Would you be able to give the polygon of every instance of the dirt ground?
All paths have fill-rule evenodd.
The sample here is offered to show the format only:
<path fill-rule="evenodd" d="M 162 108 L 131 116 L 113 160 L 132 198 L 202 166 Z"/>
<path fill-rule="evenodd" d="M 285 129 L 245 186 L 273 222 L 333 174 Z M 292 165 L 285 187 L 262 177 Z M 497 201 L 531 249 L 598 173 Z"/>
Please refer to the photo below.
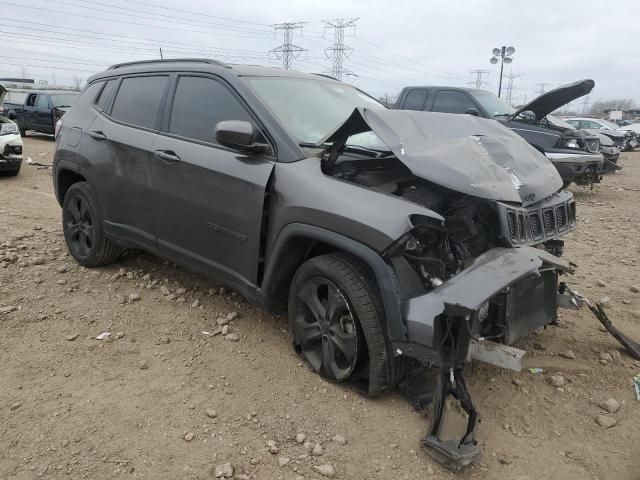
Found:
<path fill-rule="evenodd" d="M 116 265 L 91 270 L 80 267 L 68 256 L 61 230 L 59 208 L 52 193 L 51 170 L 25 163 L 18 178 L 0 178 L 0 479 L 63 478 L 103 478 L 198 479 L 215 478 L 215 468 L 229 462 L 235 470 L 235 479 L 324 479 L 313 467 L 331 464 L 338 479 L 576 479 L 640 479 L 640 402 L 635 400 L 632 377 L 640 372 L 640 363 L 620 352 L 614 339 L 601 331 L 589 312 L 563 312 L 561 324 L 532 335 L 518 346 L 528 350 L 528 366 L 544 368 L 545 374 L 517 373 L 479 364 L 470 366 L 466 377 L 482 420 L 477 433 L 484 452 L 480 463 L 456 475 L 438 466 L 418 446 L 428 422 L 395 393 L 374 402 L 345 387 L 324 382 L 293 353 L 284 318 L 269 316 L 217 285 L 147 254 L 130 252 Z M 640 339 L 640 293 L 631 291 L 640 283 L 640 152 L 622 155 L 623 172 L 610 176 L 592 190 L 572 187 L 578 205 L 579 229 L 567 237 L 566 257 L 578 265 L 578 273 L 568 281 L 593 300 L 608 297 L 608 312 L 616 324 L 636 340 Z M 52 162 L 53 142 L 49 137 L 27 137 L 24 156 L 44 165 Z M 217 319 L 238 312 L 229 329 L 240 337 L 236 343 L 215 335 Z M 607 414 L 598 404 L 611 398 L 619 402 L 619 411 Z M 617 420 L 615 425 L 605 429 L 595 421 L 599 415 Z M 567 382 L 557 389 L 548 380 L 559 373 Z M 94 339 L 104 331 L 112 334 L 104 341 Z M 161 285 L 171 290 L 170 298 L 162 294 Z M 576 358 L 561 356 L 571 349 Z"/>

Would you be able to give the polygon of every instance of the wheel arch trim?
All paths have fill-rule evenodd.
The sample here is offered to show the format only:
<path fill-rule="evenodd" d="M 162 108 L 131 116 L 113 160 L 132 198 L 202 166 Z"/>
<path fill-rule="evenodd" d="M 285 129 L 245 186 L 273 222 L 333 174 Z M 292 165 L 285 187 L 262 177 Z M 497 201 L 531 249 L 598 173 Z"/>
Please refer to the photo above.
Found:
<path fill-rule="evenodd" d="M 384 260 L 380 255 L 370 248 L 355 240 L 332 231 L 308 224 L 293 223 L 284 227 L 280 232 L 269 254 L 268 261 L 260 290 L 263 295 L 272 290 L 276 279 L 278 266 L 287 254 L 286 248 L 289 241 L 298 238 L 320 241 L 353 255 L 365 263 L 370 269 L 376 280 L 385 312 L 386 325 L 384 327 L 390 341 L 406 340 L 406 332 L 401 310 L 401 302 L 398 290 L 396 273 Z"/>

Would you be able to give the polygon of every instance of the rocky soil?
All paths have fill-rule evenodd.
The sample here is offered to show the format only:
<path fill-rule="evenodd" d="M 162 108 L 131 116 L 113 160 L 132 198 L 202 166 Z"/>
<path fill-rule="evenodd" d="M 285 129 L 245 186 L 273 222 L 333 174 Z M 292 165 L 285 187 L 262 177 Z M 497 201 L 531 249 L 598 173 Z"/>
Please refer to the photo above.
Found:
<path fill-rule="evenodd" d="M 517 373 L 479 364 L 469 366 L 467 377 L 473 399 L 483 418 L 477 432 L 484 452 L 480 463 L 455 476 L 435 463 L 418 446 L 428 422 L 395 393 L 374 402 L 345 387 L 327 383 L 310 371 L 293 352 L 284 318 L 271 316 L 249 305 L 238 294 L 145 253 L 129 252 L 114 266 L 89 270 L 78 266 L 67 254 L 48 168 L 26 163 L 19 177 L 0 179 L 0 479 L 88 479 L 108 478 L 191 479 L 435 479 L 638 479 L 640 474 L 640 402 L 635 400 L 632 377 L 640 372 L 640 363 L 628 357 L 587 312 L 563 312 L 561 324 L 536 333 L 518 345 L 528 351 L 527 366 L 543 368 L 543 374 Z M 578 265 L 578 273 L 568 281 L 593 300 L 605 298 L 609 315 L 622 330 L 640 341 L 640 153 L 623 154 L 624 169 L 591 190 L 572 187 L 578 203 L 579 229 L 567 237 L 566 257 Z M 45 165 L 52 161 L 53 140 L 43 137 L 27 137 L 24 156 Z"/>

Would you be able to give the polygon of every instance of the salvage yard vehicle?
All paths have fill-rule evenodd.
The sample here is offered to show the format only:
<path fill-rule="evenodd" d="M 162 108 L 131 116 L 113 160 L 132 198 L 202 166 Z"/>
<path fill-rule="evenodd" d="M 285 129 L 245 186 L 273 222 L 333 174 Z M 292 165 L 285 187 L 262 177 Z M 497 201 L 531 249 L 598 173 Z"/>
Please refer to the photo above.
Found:
<path fill-rule="evenodd" d="M 16 176 L 20 172 L 22 161 L 22 155 L 23 143 L 16 123 L 0 115 L 0 175 Z M 0 106 L 6 94 L 6 89 L 0 85 Z"/>
<path fill-rule="evenodd" d="M 118 64 L 94 76 L 72 109 L 58 122 L 53 172 L 55 193 L 62 210 L 63 233 L 70 253 L 83 267 L 110 265 L 127 248 L 140 248 L 222 281 L 262 307 L 287 312 L 294 347 L 316 372 L 333 382 L 347 382 L 374 397 L 392 389 L 419 367 L 433 373 L 431 425 L 421 445 L 433 456 L 456 470 L 476 459 L 480 450 L 474 437 L 477 418 L 462 372 L 469 358 L 483 358 L 492 344 L 506 349 L 503 360 L 514 362 L 508 346 L 535 330 L 558 321 L 557 309 L 567 298 L 558 277 L 574 268 L 562 258 L 563 236 L 577 227 L 573 194 L 562 189 L 562 179 L 546 157 L 501 123 L 473 116 L 388 109 L 362 91 L 326 76 L 264 67 L 231 65 L 207 59 L 146 61 Z M 466 434 L 456 442 L 441 438 L 443 419 L 450 394 L 459 400 L 468 417 Z"/>
<path fill-rule="evenodd" d="M 27 93 L 22 103 L 14 103 L 7 100 L 3 105 L 4 115 L 17 124 L 21 135 L 25 136 L 27 130 L 32 130 L 38 132 L 49 134 L 54 134 L 55 124 L 74 103 L 80 93 L 75 92 L 53 91 L 32 91 Z"/>
<path fill-rule="evenodd" d="M 634 130 L 621 127 L 609 121 L 595 118 L 570 117 L 563 120 L 577 128 L 592 132 L 597 132 L 607 136 L 613 140 L 616 147 L 621 151 L 633 150 L 638 144 L 638 137 Z"/>
<path fill-rule="evenodd" d="M 595 85 L 593 80 L 582 80 L 545 93 L 516 110 L 492 93 L 484 90 L 454 87 L 430 86 L 406 87 L 400 92 L 395 109 L 441 112 L 473 115 L 496 120 L 517 133 L 551 160 L 558 170 L 566 186 L 573 182 L 579 185 L 590 185 L 601 181 L 603 170 L 603 158 L 599 151 L 600 147 L 598 137 L 590 133 L 557 127 L 547 120 L 547 115 L 568 103 L 589 93 Z"/>

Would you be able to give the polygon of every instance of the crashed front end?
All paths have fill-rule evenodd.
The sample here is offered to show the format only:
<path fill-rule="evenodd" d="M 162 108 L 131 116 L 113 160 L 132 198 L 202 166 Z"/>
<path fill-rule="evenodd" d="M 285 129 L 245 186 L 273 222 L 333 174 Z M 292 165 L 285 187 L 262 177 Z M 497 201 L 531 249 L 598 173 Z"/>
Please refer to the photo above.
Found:
<path fill-rule="evenodd" d="M 605 170 L 603 154 L 599 153 L 582 153 L 584 154 L 547 152 L 546 155 L 556 167 L 565 184 L 574 183 L 581 186 L 589 186 L 593 187 L 593 184 L 601 182 Z"/>
<path fill-rule="evenodd" d="M 466 116 L 404 111 L 383 112 L 362 110 L 355 111 L 343 126 L 329 138 L 332 143 L 324 171 L 341 179 L 374 188 L 428 208 L 429 215 L 410 214 L 410 228 L 382 253 L 395 272 L 404 323 L 402 334 L 390 333 L 392 350 L 397 358 L 405 356 L 437 373 L 433 382 L 426 389 L 433 411 L 430 428 L 422 443 L 428 453 L 452 469 L 459 469 L 475 460 L 480 452 L 473 434 L 478 417 L 461 372 L 472 354 L 471 347 L 489 341 L 509 345 L 539 328 L 557 321 L 559 274 L 572 271 L 571 265 L 559 258 L 563 248 L 561 237 L 576 228 L 576 209 L 572 194 L 562 189 L 562 180 L 550 162 L 518 136 L 496 122 Z M 363 166 L 340 156 L 354 136 L 371 130 L 395 156 L 381 155 L 380 161 L 370 160 Z M 466 431 L 460 440 L 444 440 L 441 436 L 447 398 L 451 394 L 468 414 Z"/>

